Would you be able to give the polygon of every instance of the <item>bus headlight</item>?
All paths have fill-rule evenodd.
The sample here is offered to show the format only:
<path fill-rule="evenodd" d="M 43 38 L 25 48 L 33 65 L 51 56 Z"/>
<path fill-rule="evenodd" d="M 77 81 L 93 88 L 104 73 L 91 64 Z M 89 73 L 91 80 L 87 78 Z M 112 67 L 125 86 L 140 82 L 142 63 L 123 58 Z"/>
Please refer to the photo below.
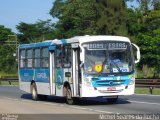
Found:
<path fill-rule="evenodd" d="M 86 86 L 91 87 L 91 85 L 92 87 L 91 82 L 86 82 Z"/>
<path fill-rule="evenodd" d="M 84 82 L 86 86 L 91 87 L 92 85 L 92 84 L 89 78 L 84 78 Z"/>

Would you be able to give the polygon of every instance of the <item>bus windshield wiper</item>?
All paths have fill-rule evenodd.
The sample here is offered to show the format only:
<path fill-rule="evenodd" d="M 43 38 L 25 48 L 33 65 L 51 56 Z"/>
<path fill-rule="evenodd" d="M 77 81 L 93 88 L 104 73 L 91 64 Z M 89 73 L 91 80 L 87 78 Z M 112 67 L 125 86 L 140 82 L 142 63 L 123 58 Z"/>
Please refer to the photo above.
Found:
<path fill-rule="evenodd" d="M 116 67 L 120 74 L 121 73 L 122 75 L 122 72 L 117 64 L 113 61 L 110 63 L 112 64 Z"/>

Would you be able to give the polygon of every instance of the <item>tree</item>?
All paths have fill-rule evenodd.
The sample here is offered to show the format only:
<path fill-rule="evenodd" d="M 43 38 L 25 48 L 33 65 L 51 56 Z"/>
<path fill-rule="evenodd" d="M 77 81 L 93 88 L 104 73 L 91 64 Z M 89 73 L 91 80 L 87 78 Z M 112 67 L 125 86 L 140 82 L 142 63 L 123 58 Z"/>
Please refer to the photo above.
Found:
<path fill-rule="evenodd" d="M 33 24 L 24 23 L 24 22 L 19 23 L 19 25 L 17 25 L 17 28 L 20 33 L 18 36 L 21 43 L 27 43 L 40 41 L 48 39 L 52 39 L 53 37 L 53 32 L 55 28 L 54 27 L 54 23 L 51 23 L 51 20 L 44 21 L 40 20 L 35 23 Z"/>
<path fill-rule="evenodd" d="M 148 14 L 148 16 L 146 16 L 145 21 L 145 25 L 144 23 L 145 27 L 144 25 L 146 31 L 151 35 L 153 35 L 153 33 L 155 30 L 159 30 L 160 28 L 160 10 L 152 10 L 154 11 L 150 11 Z"/>
<path fill-rule="evenodd" d="M 137 39 L 137 43 L 141 48 L 142 60 L 141 58 L 140 66 L 146 65 L 150 67 L 155 68 L 154 73 L 155 74 L 154 77 L 158 77 L 160 69 L 160 53 L 159 55 L 160 49 L 160 45 L 159 47 L 160 39 L 160 10 L 151 10 L 146 17 L 144 22 L 143 31 L 140 31 L 142 32 L 138 34 Z"/>
<path fill-rule="evenodd" d="M 2 25 L 0 25 L 0 42 L 6 42 L 4 41 L 8 40 L 8 35 L 13 34 L 10 29 L 6 28 Z"/>
<path fill-rule="evenodd" d="M 59 20 L 56 26 L 55 34 L 56 33 L 57 33 L 57 37 L 60 38 L 65 37 L 69 37 L 77 35 L 94 34 L 96 34 L 96 22 L 95 22 L 97 18 L 96 3 L 96 1 L 94 0 L 60 0 L 56 0 L 51 10 L 50 9 L 50 13 L 53 17 L 57 17 Z"/>
<path fill-rule="evenodd" d="M 12 72 L 16 73 L 17 71 L 17 67 L 16 69 L 17 63 L 15 61 L 15 57 L 13 57 L 13 53 L 16 51 L 16 47 L 14 46 L 9 46 L 6 41 L 8 41 L 9 37 L 9 35 L 13 35 L 14 34 L 10 29 L 3 27 L 5 26 L 0 25 L 0 42 L 2 42 L 4 43 L 0 45 L 0 72 L 8 72 L 6 73 Z"/>
<path fill-rule="evenodd" d="M 147 73 L 151 73 L 152 71 L 152 75 L 150 74 L 149 77 L 160 77 L 159 74 L 160 76 L 159 70 L 160 72 L 160 54 L 159 56 L 160 48 L 159 44 L 160 38 L 160 12 L 159 8 L 160 2 L 159 0 L 136 0 L 140 3 L 140 7 L 135 9 L 131 9 L 129 13 L 128 22 L 129 34 L 135 38 L 136 39 L 135 41 L 138 45 L 140 47 L 141 53 L 141 60 L 138 66 L 145 74 L 145 72 Z M 129 0 L 132 1 L 134 0 Z M 136 20 L 137 18 L 137 22 Z M 146 72 L 147 71 L 149 72 Z"/>
<path fill-rule="evenodd" d="M 56 33 L 61 33 L 59 37 L 69 37 L 77 35 L 93 34 L 91 35 L 98 34 L 106 34 L 123 35 L 127 35 L 126 20 L 126 11 L 125 13 L 126 8 L 125 1 L 119 0 L 92 0 L 56 0 L 51 10 L 50 9 L 50 13 L 53 17 L 57 17 L 59 20 L 56 26 Z"/>
<path fill-rule="evenodd" d="M 143 26 L 143 15 L 139 9 L 131 9 L 131 8 L 127 10 L 128 12 L 126 13 L 128 13 L 127 17 L 127 21 L 128 35 L 132 36 L 136 37 L 134 36 L 138 36 L 137 35 L 141 30 Z"/>
<path fill-rule="evenodd" d="M 153 4 L 154 10 L 160 10 L 160 1 L 158 0 L 153 0 Z"/>
<path fill-rule="evenodd" d="M 99 15 L 100 15 L 98 21 L 97 19 L 97 24 L 99 29 L 99 33 L 101 34 L 118 35 L 125 35 L 125 37 L 128 33 L 126 24 L 127 20 L 126 7 L 125 1 L 121 0 L 99 0 L 98 3 L 98 9 L 97 7 L 98 11 Z"/>

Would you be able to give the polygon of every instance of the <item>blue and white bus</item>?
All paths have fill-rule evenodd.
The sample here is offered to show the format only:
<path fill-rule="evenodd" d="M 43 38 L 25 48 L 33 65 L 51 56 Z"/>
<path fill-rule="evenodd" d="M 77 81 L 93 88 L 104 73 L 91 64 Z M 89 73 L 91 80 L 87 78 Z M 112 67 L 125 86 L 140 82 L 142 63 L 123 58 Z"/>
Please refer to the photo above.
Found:
<path fill-rule="evenodd" d="M 49 40 L 41 42 L 28 44 L 23 44 L 19 45 L 19 77 L 20 89 L 27 92 L 31 93 L 33 100 L 44 98 L 48 95 L 55 96 L 64 96 L 68 104 L 73 104 L 76 102 L 76 98 L 91 97 L 102 97 L 107 98 L 108 102 L 115 103 L 120 95 L 130 95 L 134 94 L 135 84 L 135 63 L 139 62 L 140 58 L 140 51 L 138 46 L 131 43 L 127 37 L 115 36 L 90 36 L 78 36 L 71 38 L 67 39 L 55 40 Z M 134 46 L 137 50 L 137 58 L 135 61 L 133 53 L 132 46 Z"/>

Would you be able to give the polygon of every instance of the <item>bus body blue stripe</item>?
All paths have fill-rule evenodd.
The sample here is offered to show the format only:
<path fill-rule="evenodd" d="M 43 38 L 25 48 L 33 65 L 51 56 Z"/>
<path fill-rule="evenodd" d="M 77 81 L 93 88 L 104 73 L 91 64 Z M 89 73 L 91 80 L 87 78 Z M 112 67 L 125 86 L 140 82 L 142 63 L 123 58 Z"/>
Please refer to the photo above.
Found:
<path fill-rule="evenodd" d="M 25 48 L 29 48 L 42 47 L 53 45 L 51 46 L 55 45 L 51 42 L 53 41 L 46 41 L 44 42 L 35 43 L 27 44 L 23 44 L 19 45 L 19 48 L 23 48 L 21 49 Z"/>
<path fill-rule="evenodd" d="M 49 69 L 42 69 L 44 68 L 38 69 L 27 69 L 23 68 L 25 69 L 20 69 L 20 70 L 19 74 L 22 81 L 25 82 L 31 82 L 33 80 L 36 82 L 49 82 Z"/>

